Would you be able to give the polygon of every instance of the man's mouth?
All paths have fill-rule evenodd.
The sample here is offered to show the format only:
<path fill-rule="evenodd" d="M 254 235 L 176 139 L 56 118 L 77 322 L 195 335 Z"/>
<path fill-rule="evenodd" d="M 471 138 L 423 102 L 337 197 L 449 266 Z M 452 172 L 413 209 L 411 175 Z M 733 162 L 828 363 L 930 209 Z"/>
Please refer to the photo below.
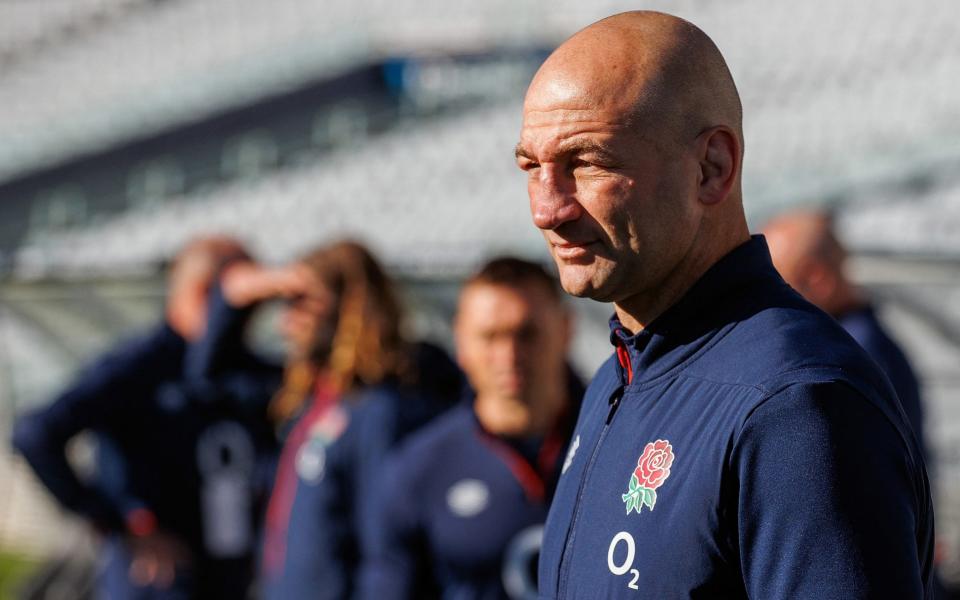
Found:
<path fill-rule="evenodd" d="M 565 260 L 573 260 L 587 256 L 590 252 L 591 247 L 596 243 L 595 241 L 575 242 L 566 242 L 553 242 L 554 253 L 556 257 Z"/>
<path fill-rule="evenodd" d="M 499 374 L 498 380 L 501 385 L 508 388 L 519 389 L 525 384 L 526 376 L 524 372 L 510 372 Z"/>

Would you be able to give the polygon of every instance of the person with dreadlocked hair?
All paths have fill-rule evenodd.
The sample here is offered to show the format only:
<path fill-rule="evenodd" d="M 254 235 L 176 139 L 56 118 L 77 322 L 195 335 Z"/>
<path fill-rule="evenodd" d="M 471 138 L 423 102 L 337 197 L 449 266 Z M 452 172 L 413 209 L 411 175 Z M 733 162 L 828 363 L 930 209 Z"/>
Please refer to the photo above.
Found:
<path fill-rule="evenodd" d="M 235 306 L 266 299 L 268 287 L 288 300 L 279 326 L 288 346 L 282 386 L 274 395 L 269 411 L 282 430 L 283 447 L 267 512 L 261 561 L 261 585 L 264 598 L 290 600 L 305 598 L 347 598 L 351 596 L 359 560 L 360 540 L 369 534 L 357 508 L 361 499 L 373 494 L 384 494 L 374 476 L 386 455 L 402 438 L 450 406 L 459 397 L 462 384 L 460 372 L 444 351 L 427 344 L 409 342 L 401 332 L 402 312 L 392 283 L 369 251 L 356 242 L 340 241 L 317 249 L 286 269 L 286 281 L 298 281 L 296 295 L 279 291 L 278 275 L 248 264 L 226 273 L 222 282 L 225 298 Z"/>

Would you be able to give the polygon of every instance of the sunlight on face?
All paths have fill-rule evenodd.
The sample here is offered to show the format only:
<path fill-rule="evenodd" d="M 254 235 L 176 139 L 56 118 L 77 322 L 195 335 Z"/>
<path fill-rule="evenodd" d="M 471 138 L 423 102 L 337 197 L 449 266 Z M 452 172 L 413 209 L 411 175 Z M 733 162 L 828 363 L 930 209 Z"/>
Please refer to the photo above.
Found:
<path fill-rule="evenodd" d="M 567 315 L 561 303 L 535 284 L 514 287 L 477 283 L 465 289 L 460 302 L 456 324 L 457 359 L 477 394 L 509 398 L 522 401 L 551 378 L 563 377 L 569 324 Z"/>
<path fill-rule="evenodd" d="M 672 268 L 695 233 L 695 215 L 688 200 L 696 197 L 696 163 L 688 160 L 678 146 L 658 143 L 639 134 L 637 126 L 625 127 L 626 117 L 620 109 L 558 107 L 547 99 L 538 103 L 535 99 L 526 107 L 517 158 L 518 166 L 527 173 L 531 212 L 534 223 L 542 231 L 550 252 L 556 262 L 564 289 L 573 295 L 617 302 L 655 286 Z"/>

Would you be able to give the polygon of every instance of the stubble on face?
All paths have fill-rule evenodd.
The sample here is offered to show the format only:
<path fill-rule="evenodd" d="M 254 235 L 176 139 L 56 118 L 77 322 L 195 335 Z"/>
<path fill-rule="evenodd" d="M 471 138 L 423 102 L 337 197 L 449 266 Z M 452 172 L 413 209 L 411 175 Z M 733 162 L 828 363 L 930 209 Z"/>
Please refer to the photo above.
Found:
<path fill-rule="evenodd" d="M 704 233 L 704 210 L 698 199 L 701 179 L 700 135 L 714 120 L 714 101 L 699 83 L 701 59 L 716 50 L 703 33 L 688 23 L 666 14 L 637 12 L 615 16 L 586 28 L 564 43 L 541 67 L 527 91 L 517 164 L 528 173 L 528 187 L 534 223 L 541 230 L 559 270 L 562 284 L 567 293 L 617 304 L 617 311 L 634 314 L 636 323 L 646 322 L 671 304 L 710 262 L 697 255 L 698 238 Z M 613 158 L 612 164 L 592 151 L 561 153 L 563 146 L 603 146 Z"/>
<path fill-rule="evenodd" d="M 684 215 L 675 213 L 690 189 L 684 187 L 684 175 L 678 172 L 680 156 L 653 137 L 661 132 L 652 127 L 644 129 L 636 125 L 630 103 L 620 102 L 611 107 L 583 107 L 580 96 L 555 98 L 556 86 L 545 86 L 546 92 L 528 94 L 520 143 L 517 150 L 519 166 L 528 172 L 528 189 L 534 221 L 539 228 L 558 267 L 562 285 L 569 294 L 605 302 L 617 302 L 637 292 L 661 275 L 663 247 L 679 241 L 671 230 L 682 225 Z M 572 92 L 574 86 L 560 86 L 564 92 Z"/>

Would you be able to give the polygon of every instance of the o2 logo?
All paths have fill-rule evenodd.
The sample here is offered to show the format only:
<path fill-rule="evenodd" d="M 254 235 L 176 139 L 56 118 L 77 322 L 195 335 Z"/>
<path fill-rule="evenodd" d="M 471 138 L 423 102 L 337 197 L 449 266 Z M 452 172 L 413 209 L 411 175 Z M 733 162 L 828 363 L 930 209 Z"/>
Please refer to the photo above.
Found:
<path fill-rule="evenodd" d="M 607 564 L 611 573 L 617 576 L 621 576 L 630 574 L 631 578 L 626 587 L 634 590 L 638 590 L 638 582 L 640 575 L 639 571 L 632 567 L 636 554 L 636 546 L 634 538 L 627 532 L 621 531 L 614 536 L 608 549 L 607 558 Z M 618 549 L 621 545 L 626 547 L 626 556 L 621 560 L 617 560 Z"/>

